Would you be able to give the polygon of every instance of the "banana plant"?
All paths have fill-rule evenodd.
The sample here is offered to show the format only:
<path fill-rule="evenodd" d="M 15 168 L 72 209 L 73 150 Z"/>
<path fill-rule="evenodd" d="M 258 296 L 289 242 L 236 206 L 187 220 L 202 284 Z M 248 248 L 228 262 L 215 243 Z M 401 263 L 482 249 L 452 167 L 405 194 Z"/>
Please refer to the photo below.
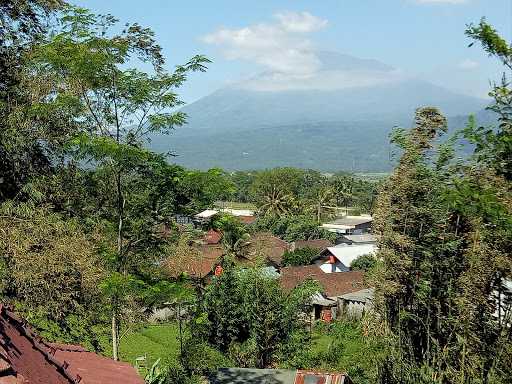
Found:
<path fill-rule="evenodd" d="M 160 358 L 154 362 L 154 363 L 145 377 L 145 383 L 148 384 L 164 384 L 166 379 L 167 373 L 166 375 L 166 370 L 161 367 L 160 364 Z"/>

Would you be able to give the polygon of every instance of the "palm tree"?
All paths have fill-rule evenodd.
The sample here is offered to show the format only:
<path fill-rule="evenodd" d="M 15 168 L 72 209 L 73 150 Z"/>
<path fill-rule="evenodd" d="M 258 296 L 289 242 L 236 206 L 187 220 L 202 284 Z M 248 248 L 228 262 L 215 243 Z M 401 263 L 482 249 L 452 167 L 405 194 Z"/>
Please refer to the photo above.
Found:
<path fill-rule="evenodd" d="M 313 205 L 316 209 L 316 215 L 318 224 L 321 222 L 322 208 L 323 206 L 327 206 L 333 203 L 335 199 L 335 192 L 333 188 L 329 185 L 326 184 L 319 187 L 316 192 L 313 198 Z"/>
<path fill-rule="evenodd" d="M 333 185 L 335 193 L 336 203 L 339 206 L 345 206 L 345 213 L 348 214 L 348 207 L 352 200 L 354 196 L 353 191 L 355 179 L 351 177 L 341 176 L 337 176 L 333 181 Z"/>
<path fill-rule="evenodd" d="M 266 215 L 272 215 L 281 216 L 285 214 L 290 212 L 294 206 L 294 199 L 292 195 L 283 189 L 279 188 L 275 185 L 271 185 L 267 189 L 262 197 L 262 203 L 260 206 L 260 210 Z"/>

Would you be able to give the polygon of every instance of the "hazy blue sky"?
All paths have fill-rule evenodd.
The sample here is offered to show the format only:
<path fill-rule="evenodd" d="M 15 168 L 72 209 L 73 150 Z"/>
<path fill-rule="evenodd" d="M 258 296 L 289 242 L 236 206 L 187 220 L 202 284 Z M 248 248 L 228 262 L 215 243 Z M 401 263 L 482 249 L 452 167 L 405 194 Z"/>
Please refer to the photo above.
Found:
<path fill-rule="evenodd" d="M 421 77 L 460 92 L 477 96 L 485 96 L 489 80 L 499 78 L 501 67 L 483 53 L 479 46 L 468 47 L 469 41 L 464 35 L 465 25 L 484 16 L 510 41 L 512 37 L 512 0 L 260 0 L 256 1 L 228 0 L 203 1 L 127 0 L 70 0 L 76 4 L 88 8 L 98 13 L 111 13 L 124 22 L 137 22 L 154 30 L 171 67 L 198 53 L 205 54 L 213 60 L 208 73 L 196 75 L 183 87 L 182 94 L 188 103 L 223 86 L 252 76 L 263 71 L 276 71 L 292 76 L 308 76 L 316 70 L 317 61 L 316 50 L 336 51 L 362 58 L 376 59 L 397 69 L 398 73 Z"/>

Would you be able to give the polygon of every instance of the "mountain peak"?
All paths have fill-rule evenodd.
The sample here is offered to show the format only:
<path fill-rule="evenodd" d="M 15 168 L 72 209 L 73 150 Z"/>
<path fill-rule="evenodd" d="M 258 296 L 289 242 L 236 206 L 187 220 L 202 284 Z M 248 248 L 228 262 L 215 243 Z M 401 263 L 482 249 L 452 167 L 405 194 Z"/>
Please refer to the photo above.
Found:
<path fill-rule="evenodd" d="M 314 51 L 313 54 L 317 64 L 314 68 L 310 68 L 306 71 L 269 71 L 263 72 L 253 77 L 232 85 L 231 88 L 258 91 L 279 91 L 302 90 L 332 90 L 373 86 L 401 81 L 407 78 L 403 72 L 376 60 L 370 59 L 363 59 L 333 51 Z"/>

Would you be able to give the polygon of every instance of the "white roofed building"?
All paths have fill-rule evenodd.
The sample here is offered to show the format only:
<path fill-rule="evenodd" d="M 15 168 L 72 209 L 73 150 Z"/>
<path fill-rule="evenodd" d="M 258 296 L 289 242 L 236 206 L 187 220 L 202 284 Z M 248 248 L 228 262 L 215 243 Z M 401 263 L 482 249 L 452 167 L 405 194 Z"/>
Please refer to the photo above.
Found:
<path fill-rule="evenodd" d="M 370 232 L 373 219 L 370 215 L 362 215 L 360 216 L 346 216 L 338 218 L 328 223 L 323 224 L 321 227 L 335 233 L 344 234 L 361 234 Z"/>
<path fill-rule="evenodd" d="M 324 273 L 346 272 L 350 270 L 351 263 L 360 256 L 368 254 L 375 254 L 377 250 L 377 246 L 373 243 L 365 244 L 347 244 L 343 243 L 336 246 L 327 248 L 321 252 L 318 258 L 315 262 Z"/>

